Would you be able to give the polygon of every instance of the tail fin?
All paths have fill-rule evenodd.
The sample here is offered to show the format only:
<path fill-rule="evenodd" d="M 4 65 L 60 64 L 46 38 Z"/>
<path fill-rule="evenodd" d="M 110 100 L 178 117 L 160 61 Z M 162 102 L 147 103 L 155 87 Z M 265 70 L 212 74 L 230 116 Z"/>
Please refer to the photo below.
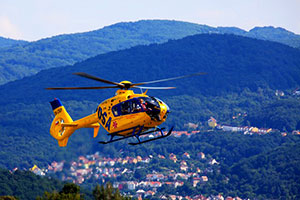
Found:
<path fill-rule="evenodd" d="M 50 133 L 58 142 L 59 146 L 63 147 L 66 146 L 69 138 L 77 128 L 76 129 L 77 124 L 72 122 L 74 121 L 72 119 L 62 104 L 59 99 L 55 98 L 54 100 L 50 102 L 51 106 L 55 115 L 54 121 L 53 119 L 50 129 Z"/>

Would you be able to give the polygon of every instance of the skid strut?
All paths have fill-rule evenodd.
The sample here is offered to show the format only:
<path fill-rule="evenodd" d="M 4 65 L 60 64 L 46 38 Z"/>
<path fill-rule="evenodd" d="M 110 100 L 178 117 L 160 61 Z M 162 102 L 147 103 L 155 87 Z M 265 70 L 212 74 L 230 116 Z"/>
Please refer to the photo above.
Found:
<path fill-rule="evenodd" d="M 172 131 L 174 127 L 171 128 L 168 133 L 164 134 L 163 131 L 165 128 L 156 127 L 154 130 L 147 131 L 142 133 L 144 126 L 137 126 L 135 127 L 110 134 L 111 137 L 109 141 L 99 141 L 100 144 L 107 144 L 133 137 L 137 138 L 138 142 L 134 142 L 128 144 L 132 145 L 136 145 L 141 144 L 152 141 L 156 140 L 161 139 L 170 135 L 171 135 Z M 153 138 L 146 140 L 142 141 L 140 140 L 140 136 L 146 135 L 157 131 L 157 128 L 159 132 L 160 131 L 161 136 L 155 137 L 157 138 Z M 126 131 L 131 130 L 132 128 L 132 134 L 127 136 L 119 136 L 120 133 Z M 115 139 L 114 138 L 114 137 L 120 137 Z"/>

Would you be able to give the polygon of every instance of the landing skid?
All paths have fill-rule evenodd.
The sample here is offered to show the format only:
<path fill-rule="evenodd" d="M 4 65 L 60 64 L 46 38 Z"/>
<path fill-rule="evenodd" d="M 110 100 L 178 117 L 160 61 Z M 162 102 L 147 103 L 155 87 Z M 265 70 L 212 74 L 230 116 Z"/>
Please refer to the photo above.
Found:
<path fill-rule="evenodd" d="M 164 138 L 169 136 L 169 134 L 170 136 L 174 127 L 172 127 L 168 132 L 167 134 L 164 134 L 162 130 L 160 128 L 161 134 L 161 136 L 154 138 L 153 138 L 146 140 L 142 141 L 138 140 L 138 142 L 134 143 L 129 143 L 127 144 L 133 145 L 137 145 L 145 143 L 156 140 Z"/>
<path fill-rule="evenodd" d="M 164 134 L 163 131 L 166 128 L 162 128 L 158 127 L 155 129 L 150 131 L 142 132 L 144 126 L 140 126 L 132 128 L 131 128 L 133 131 L 131 135 L 125 136 L 118 136 L 120 137 L 115 139 L 114 138 L 114 137 L 119 135 L 116 135 L 121 133 L 119 132 L 111 134 L 111 139 L 108 141 L 99 141 L 100 144 L 107 144 L 122 140 L 129 138 L 136 137 L 138 141 L 139 142 L 133 143 L 128 143 L 131 145 L 136 145 L 148 142 L 159 139 L 161 139 L 170 135 L 171 135 L 172 131 L 174 127 L 171 128 L 167 134 Z M 154 138 L 150 138 L 152 139 L 142 141 L 140 140 L 140 136 L 146 135 L 157 131 L 160 131 L 161 135 L 161 136 Z M 128 130 L 123 130 L 126 131 Z"/>

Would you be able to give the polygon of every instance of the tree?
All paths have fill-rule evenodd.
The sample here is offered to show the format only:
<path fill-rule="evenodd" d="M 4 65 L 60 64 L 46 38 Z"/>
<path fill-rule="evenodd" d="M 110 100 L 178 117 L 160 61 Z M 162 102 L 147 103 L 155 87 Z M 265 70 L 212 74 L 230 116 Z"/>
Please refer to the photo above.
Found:
<path fill-rule="evenodd" d="M 132 198 L 126 197 L 122 197 L 118 189 L 112 187 L 111 183 L 107 183 L 105 189 L 103 185 L 99 186 L 98 184 L 93 191 L 93 195 L 95 199 L 96 200 L 129 200 Z"/>
<path fill-rule="evenodd" d="M 43 197 L 38 197 L 37 200 L 84 200 L 83 195 L 80 194 L 80 187 L 73 183 L 66 183 L 60 192 L 58 193 L 55 191 L 51 193 L 47 192 L 46 191 Z"/>

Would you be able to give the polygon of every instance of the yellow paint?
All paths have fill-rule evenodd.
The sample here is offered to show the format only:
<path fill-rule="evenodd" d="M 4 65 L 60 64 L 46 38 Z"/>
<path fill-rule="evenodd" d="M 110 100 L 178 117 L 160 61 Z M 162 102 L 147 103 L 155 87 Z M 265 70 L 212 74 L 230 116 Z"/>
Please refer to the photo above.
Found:
<path fill-rule="evenodd" d="M 94 132 L 93 136 L 97 137 L 100 125 L 109 133 L 112 133 L 120 131 L 119 135 L 124 136 L 132 134 L 133 130 L 123 131 L 137 126 L 144 126 L 143 131 L 153 128 L 163 123 L 166 119 L 167 105 L 162 102 L 158 100 L 158 103 L 160 107 L 159 120 L 152 119 L 146 112 L 141 112 L 133 113 L 125 115 L 118 116 L 114 116 L 113 112 L 112 107 L 120 103 L 133 98 L 142 97 L 148 97 L 146 94 L 147 91 L 141 94 L 136 94 L 131 90 L 125 90 L 121 89 L 116 91 L 116 96 L 108 99 L 99 104 L 96 112 L 90 115 L 75 121 L 73 121 L 63 105 L 54 110 L 55 117 L 51 125 L 50 129 L 50 133 L 58 142 L 59 146 L 63 147 L 67 145 L 69 137 L 78 129 L 83 128 L 94 128 Z M 105 113 L 105 120 L 103 120 L 102 114 Z"/>

